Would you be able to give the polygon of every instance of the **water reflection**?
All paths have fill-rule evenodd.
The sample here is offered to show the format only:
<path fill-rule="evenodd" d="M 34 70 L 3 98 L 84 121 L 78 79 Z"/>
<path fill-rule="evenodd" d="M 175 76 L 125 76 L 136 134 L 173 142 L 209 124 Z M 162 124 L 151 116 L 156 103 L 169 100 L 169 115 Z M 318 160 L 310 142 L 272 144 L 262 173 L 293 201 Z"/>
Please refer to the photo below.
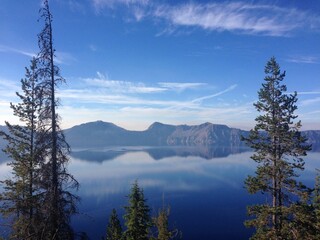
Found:
<path fill-rule="evenodd" d="M 80 229 L 88 232 L 92 239 L 98 239 L 104 234 L 104 230 L 107 223 L 107 216 L 113 207 L 118 209 L 120 216 L 123 212 L 123 207 L 126 203 L 126 197 L 133 181 L 137 179 L 145 191 L 145 195 L 148 199 L 148 203 L 154 213 L 162 204 L 162 197 L 165 196 L 165 202 L 171 205 L 172 218 L 178 228 L 184 232 L 184 239 L 248 239 L 251 234 L 251 230 L 244 227 L 243 222 L 246 218 L 246 206 L 259 201 L 265 201 L 264 196 L 250 196 L 244 188 L 244 179 L 255 171 L 255 165 L 250 158 L 252 153 L 244 151 L 240 153 L 225 156 L 226 150 L 211 152 L 207 149 L 195 151 L 183 148 L 137 148 L 95 149 L 89 151 L 98 153 L 97 156 L 102 156 L 99 161 L 91 161 L 92 156 L 88 159 L 84 159 L 89 150 L 78 151 L 78 155 L 73 155 L 70 169 L 81 184 L 80 193 L 82 200 L 80 211 L 85 214 L 74 217 L 74 225 L 76 229 Z M 306 169 L 302 176 L 302 180 L 307 183 L 313 183 L 315 174 L 314 168 L 319 166 L 320 160 L 319 153 L 310 153 L 306 159 Z M 82 157 L 80 152 L 86 152 Z M 201 156 L 205 153 L 206 158 Z M 218 155 L 222 157 L 212 157 Z"/>
<path fill-rule="evenodd" d="M 118 209 L 121 213 L 126 202 L 126 196 L 134 180 L 138 178 L 139 184 L 143 187 L 150 206 L 155 213 L 162 204 L 162 197 L 165 196 L 165 202 L 171 206 L 173 220 L 184 233 L 184 239 L 213 239 L 226 230 L 228 223 L 223 227 L 220 222 L 221 232 L 218 228 L 212 231 L 217 215 L 224 213 L 233 227 L 229 227 L 242 238 L 248 238 L 250 231 L 243 228 L 243 221 L 245 217 L 245 206 L 247 197 L 244 193 L 243 180 L 248 173 L 254 170 L 249 157 L 251 152 L 245 152 L 224 157 L 212 158 L 208 161 L 191 151 L 186 152 L 183 148 L 173 151 L 178 152 L 183 156 L 172 155 L 172 152 L 164 151 L 165 155 L 161 155 L 161 161 L 156 161 L 155 154 L 150 154 L 150 150 L 154 151 L 154 149 L 131 149 L 127 152 L 118 148 L 113 152 L 121 152 L 117 156 L 113 156 L 112 161 L 83 161 L 84 156 L 73 157 L 70 166 L 70 170 L 81 183 L 80 193 L 82 200 L 80 210 L 83 214 L 74 218 L 74 228 L 87 231 L 93 239 L 99 239 L 103 234 L 107 220 L 107 216 L 113 207 Z M 96 149 L 95 152 L 110 152 L 112 149 Z M 231 233 L 225 235 L 223 239 L 234 239 Z M 237 197 L 237 205 L 231 207 L 234 203 L 235 197 Z M 161 153 L 161 149 L 157 149 L 156 154 Z M 229 206 L 233 211 L 228 210 Z"/>
<path fill-rule="evenodd" d="M 73 218 L 72 223 L 76 231 L 86 231 L 91 239 L 100 239 L 105 233 L 108 216 L 113 208 L 118 209 L 119 215 L 123 215 L 123 208 L 126 204 L 128 194 L 132 183 L 137 179 L 144 190 L 149 205 L 154 213 L 163 205 L 163 195 L 166 203 L 171 206 L 172 221 L 183 233 L 183 239 L 248 239 L 251 234 L 251 230 L 244 227 L 243 222 L 246 218 L 246 206 L 259 201 L 265 201 L 264 196 L 251 196 L 245 191 L 243 183 L 248 174 L 254 173 L 256 166 L 250 158 L 252 154 L 244 149 L 212 148 L 200 147 L 196 148 L 188 147 L 168 148 L 119 147 L 115 148 L 91 149 L 76 149 L 71 155 L 70 171 L 80 183 L 80 189 L 78 193 L 82 199 L 79 208 L 80 214 Z M 320 153 L 309 153 L 306 159 L 305 169 L 301 180 L 306 183 L 314 184 L 315 168 L 320 166 Z M 0 177 L 7 177 L 10 173 L 10 168 L 4 163 L 0 163 Z"/>
<path fill-rule="evenodd" d="M 114 159 L 120 156 L 129 152 L 135 152 L 142 151 L 147 153 L 155 160 L 160 160 L 164 158 L 176 156 L 183 157 L 195 156 L 210 160 L 210 159 L 222 157 L 226 157 L 232 154 L 240 153 L 250 151 L 250 148 L 233 148 L 229 147 L 217 146 L 193 146 L 185 147 L 187 146 L 175 147 L 170 147 L 119 147 L 115 148 L 85 149 L 76 149 L 71 152 L 71 156 L 78 159 L 88 161 L 101 162 Z"/>
<path fill-rule="evenodd" d="M 200 157 L 194 157 L 190 156 L 186 157 L 175 156 L 163 158 L 161 161 L 156 161 L 145 151 L 131 151 L 122 154 L 110 161 L 99 163 L 85 161 L 81 161 L 74 159 L 70 167 L 75 174 L 79 181 L 86 185 L 90 184 L 87 189 L 85 194 L 92 195 L 113 193 L 127 189 L 127 185 L 135 179 L 139 179 L 142 185 L 146 187 L 160 187 L 165 190 L 175 191 L 183 189 L 186 190 L 201 190 L 211 184 L 224 184 L 231 187 L 242 187 L 242 182 L 236 181 L 232 181 L 232 177 L 227 174 L 228 170 L 234 169 L 234 171 L 247 170 L 251 162 L 249 159 L 250 152 L 235 155 L 231 155 L 227 158 L 216 158 L 209 162 Z M 203 184 L 204 179 L 208 180 L 207 184 Z M 97 181 L 100 184 L 97 186 Z M 126 186 L 125 188 L 120 186 Z"/>

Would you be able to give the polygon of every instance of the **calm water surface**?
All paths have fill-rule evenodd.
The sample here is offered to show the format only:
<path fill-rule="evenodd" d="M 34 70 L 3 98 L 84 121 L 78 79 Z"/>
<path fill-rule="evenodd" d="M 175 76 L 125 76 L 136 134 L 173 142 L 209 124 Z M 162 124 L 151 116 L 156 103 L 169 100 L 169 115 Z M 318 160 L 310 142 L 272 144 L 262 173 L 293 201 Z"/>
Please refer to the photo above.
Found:
<path fill-rule="evenodd" d="M 247 175 L 253 173 L 256 165 L 250 160 L 251 152 L 237 151 L 222 148 L 218 149 L 194 148 L 139 148 L 130 148 L 75 150 L 72 155 L 72 162 L 70 166 L 70 170 L 80 182 L 81 186 L 79 193 L 82 199 L 79 209 L 81 213 L 73 218 L 73 225 L 76 231 L 85 231 L 93 239 L 99 239 L 104 236 L 108 218 L 112 208 L 116 208 L 120 217 L 124 213 L 123 208 L 127 203 L 127 197 L 132 183 L 137 179 L 144 191 L 147 203 L 152 208 L 152 214 L 156 213 L 163 203 L 171 208 L 170 224 L 183 231 L 183 239 L 248 239 L 253 231 L 244 227 L 243 222 L 246 218 L 246 205 L 267 200 L 265 196 L 253 196 L 248 194 L 244 188 L 243 182 Z M 306 159 L 306 169 L 302 176 L 304 182 L 311 185 L 314 181 L 315 168 L 320 166 L 320 153 L 310 153 Z"/>
<path fill-rule="evenodd" d="M 243 224 L 246 218 L 246 206 L 255 203 L 267 200 L 265 196 L 253 196 L 248 194 L 244 188 L 244 180 L 248 174 L 254 173 L 255 165 L 250 158 L 252 153 L 241 150 L 232 150 L 225 148 L 146 148 L 142 147 L 128 148 L 85 149 L 75 149 L 72 154 L 69 169 L 80 183 L 79 194 L 81 198 L 79 209 L 80 213 L 72 218 L 72 225 L 77 232 L 86 232 L 92 240 L 99 239 L 104 236 L 107 223 L 112 208 L 117 209 L 119 216 L 124 215 L 123 206 L 127 205 L 127 196 L 133 182 L 137 179 L 143 189 L 153 216 L 163 204 L 171 206 L 170 225 L 181 230 L 183 234 L 183 239 L 189 240 L 194 239 L 221 239 L 225 240 L 232 239 L 248 239 L 252 233 L 252 229 L 246 229 Z M 312 152 L 306 159 L 306 168 L 301 177 L 302 181 L 310 186 L 314 183 L 315 169 L 320 167 L 320 153 Z M 0 173 L 1 179 L 10 176 L 10 169 L 4 162 L 0 163 Z M 3 235 L 5 230 L 1 229 L 0 235 Z"/>

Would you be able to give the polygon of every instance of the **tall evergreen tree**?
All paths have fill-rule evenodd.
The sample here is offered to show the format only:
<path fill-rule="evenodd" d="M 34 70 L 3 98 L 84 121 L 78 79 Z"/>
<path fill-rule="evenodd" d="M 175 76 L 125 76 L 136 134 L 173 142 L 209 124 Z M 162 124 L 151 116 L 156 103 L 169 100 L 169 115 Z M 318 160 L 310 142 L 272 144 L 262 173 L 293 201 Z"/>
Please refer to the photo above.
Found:
<path fill-rule="evenodd" d="M 150 215 L 150 209 L 146 203 L 144 196 L 143 190 L 139 188 L 137 180 L 132 187 L 131 192 L 128 197 L 129 199 L 129 206 L 125 206 L 126 215 L 124 215 L 125 223 L 127 228 L 124 234 L 126 240 L 147 240 L 148 238 L 149 230 L 152 225 Z"/>
<path fill-rule="evenodd" d="M 16 93 L 20 99 L 20 103 L 14 104 L 11 103 L 13 114 L 19 118 L 24 126 L 12 125 L 8 122 L 5 122 L 10 133 L 0 132 L 8 144 L 4 151 L 12 160 L 9 164 L 12 168 L 13 177 L 2 182 L 5 190 L 0 197 L 2 204 L 0 212 L 6 216 L 13 216 L 12 238 L 21 239 L 25 238 L 32 239 L 37 239 L 37 235 L 40 231 L 42 225 L 40 208 L 41 204 L 41 190 L 39 186 L 40 174 L 40 163 L 43 158 L 43 154 L 45 147 L 42 141 L 41 130 L 41 123 L 39 120 L 39 114 L 41 110 L 42 101 L 38 85 L 38 81 L 36 60 L 32 59 L 30 69 L 26 68 L 26 78 L 21 80 L 22 89 L 22 93 Z"/>
<path fill-rule="evenodd" d="M 161 210 L 160 208 L 158 215 L 155 217 L 153 219 L 154 224 L 157 229 L 157 240 L 168 240 L 172 238 L 174 233 L 169 230 L 169 220 L 170 208 L 162 208 Z"/>
<path fill-rule="evenodd" d="M 38 36 L 38 42 L 40 50 L 37 58 L 39 67 L 38 72 L 40 79 L 40 84 L 43 101 L 43 107 L 40 118 L 44 126 L 46 126 L 44 130 L 47 134 L 44 140 L 47 145 L 46 153 L 47 153 L 46 160 L 42 166 L 42 178 L 43 187 L 46 191 L 45 196 L 45 200 L 44 211 L 47 216 L 45 234 L 48 239 L 68 239 L 72 238 L 72 232 L 69 223 L 70 217 L 76 210 L 76 203 L 79 198 L 66 189 L 78 188 L 78 182 L 68 172 L 66 166 L 69 160 L 68 156 L 70 149 L 65 139 L 64 135 L 59 126 L 59 115 L 55 112 L 58 105 L 56 94 L 56 87 L 65 80 L 61 77 L 59 68 L 55 64 L 54 60 L 55 56 L 55 50 L 53 46 L 52 15 L 49 8 L 48 0 L 44 0 L 43 6 L 40 10 L 41 18 L 44 22 L 44 27 Z"/>
<path fill-rule="evenodd" d="M 293 233 L 295 239 L 301 239 L 316 240 L 320 239 L 320 211 L 319 213 L 320 205 L 320 180 L 319 171 L 320 170 L 316 169 L 317 173 L 315 180 L 315 189 L 308 189 L 303 196 L 293 207 L 294 217 L 292 222 L 290 225 L 291 232 Z"/>
<path fill-rule="evenodd" d="M 112 212 L 111 217 L 110 215 L 109 221 L 107 227 L 106 236 L 106 240 L 121 240 L 122 238 L 122 229 L 121 224 L 118 218 L 117 213 L 115 209 L 113 209 Z"/>
<path fill-rule="evenodd" d="M 170 207 L 166 207 L 164 206 L 160 209 L 159 209 L 158 213 L 159 214 L 154 217 L 153 218 L 153 223 L 156 228 L 156 237 L 151 238 L 151 239 L 160 240 L 179 239 L 182 239 L 182 232 L 175 228 L 170 230 L 169 225 Z"/>
<path fill-rule="evenodd" d="M 315 225 L 316 235 L 315 233 L 316 239 L 320 239 L 320 171 L 318 168 L 317 170 L 316 180 L 315 182 L 314 197 L 313 202 L 315 217 Z"/>
<path fill-rule="evenodd" d="M 289 226 L 293 218 L 294 202 L 294 195 L 302 198 L 307 189 L 295 179 L 299 176 L 298 171 L 305 169 L 303 157 L 310 148 L 306 143 L 306 138 L 300 133 L 301 121 L 293 122 L 298 117 L 294 113 L 297 108 L 296 104 L 297 100 L 297 94 L 286 94 L 287 87 L 282 82 L 285 76 L 285 72 L 281 72 L 279 65 L 273 56 L 267 63 L 265 67 L 265 81 L 258 93 L 259 99 L 254 105 L 257 110 L 260 114 L 256 119 L 256 125 L 250 132 L 249 136 L 244 139 L 249 146 L 255 150 L 254 155 L 250 157 L 258 164 L 255 176 L 248 176 L 245 182 L 247 190 L 252 194 L 259 192 L 269 194 L 271 202 L 267 203 L 248 207 L 248 214 L 254 218 L 245 222 L 247 226 L 256 228 L 256 232 L 252 239 L 295 239 Z"/>

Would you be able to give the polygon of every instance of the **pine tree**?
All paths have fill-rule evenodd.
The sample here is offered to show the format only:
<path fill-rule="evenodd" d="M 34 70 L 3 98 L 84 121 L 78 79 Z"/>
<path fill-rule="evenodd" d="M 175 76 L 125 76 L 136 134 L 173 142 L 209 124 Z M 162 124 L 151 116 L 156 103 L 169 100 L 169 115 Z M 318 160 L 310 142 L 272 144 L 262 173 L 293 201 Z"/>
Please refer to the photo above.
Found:
<path fill-rule="evenodd" d="M 59 68 L 54 64 L 55 50 L 53 46 L 52 15 L 49 8 L 48 0 L 44 0 L 43 6 L 40 10 L 41 18 L 44 22 L 44 27 L 38 36 L 38 42 L 40 50 L 37 58 L 39 67 L 38 72 L 40 80 L 40 84 L 43 101 L 43 107 L 40 118 L 43 124 L 46 137 L 43 139 L 47 145 L 46 154 L 47 152 L 46 160 L 42 166 L 42 186 L 45 191 L 45 200 L 43 210 L 47 217 L 46 226 L 44 232 L 47 239 L 72 239 L 73 237 L 70 225 L 70 217 L 76 210 L 76 203 L 79 198 L 66 189 L 78 189 L 78 182 L 68 172 L 66 166 L 69 160 L 68 156 L 70 149 L 65 139 L 64 135 L 59 126 L 59 115 L 55 112 L 58 105 L 56 94 L 56 87 L 65 80 L 61 77 Z"/>
<path fill-rule="evenodd" d="M 40 163 L 43 158 L 43 154 L 45 147 L 42 142 L 41 131 L 41 124 L 39 120 L 39 113 L 41 109 L 42 100 L 39 94 L 36 59 L 32 59 L 30 69 L 26 68 L 26 78 L 21 80 L 22 93 L 16 93 L 20 99 L 20 103 L 14 104 L 10 103 L 14 115 L 18 117 L 24 126 L 12 125 L 8 122 L 5 122 L 10 133 L 0 132 L 8 144 L 4 151 L 12 160 L 9 164 L 12 168 L 13 177 L 2 182 L 4 185 L 5 190 L 0 197 L 2 204 L 0 212 L 6 216 L 13 216 L 12 238 L 22 239 L 23 238 L 36 239 L 42 225 L 40 208 L 41 204 L 41 190 L 39 186 L 40 174 Z"/>
<path fill-rule="evenodd" d="M 290 227 L 291 230 L 294 235 L 295 239 L 301 239 L 316 240 L 320 239 L 320 182 L 320 178 L 319 171 L 320 170 L 316 169 L 317 172 L 315 180 L 315 185 L 314 189 L 308 189 L 303 196 L 293 207 L 294 217 L 292 223 Z"/>
<path fill-rule="evenodd" d="M 155 239 L 162 240 L 168 240 L 172 238 L 173 234 L 169 229 L 169 220 L 170 208 L 164 208 L 160 209 L 157 216 L 153 218 L 154 225 L 156 226 L 157 230 L 157 238 Z"/>
<path fill-rule="evenodd" d="M 267 63 L 265 69 L 265 82 L 258 93 L 259 99 L 254 105 L 257 110 L 260 114 L 256 119 L 256 125 L 250 132 L 249 136 L 244 139 L 249 146 L 255 150 L 254 155 L 250 157 L 258 164 L 255 176 L 248 176 L 245 182 L 247 190 L 252 194 L 259 192 L 269 194 L 271 202 L 267 203 L 248 207 L 248 214 L 254 218 L 245 222 L 246 226 L 256 228 L 256 232 L 252 239 L 295 239 L 290 228 L 290 223 L 294 217 L 293 213 L 295 205 L 294 202 L 294 196 L 301 198 L 308 190 L 303 184 L 298 182 L 296 178 L 300 175 L 297 172 L 304 169 L 304 162 L 303 157 L 310 148 L 306 143 L 306 138 L 300 133 L 301 121 L 293 122 L 298 117 L 294 113 L 297 108 L 296 104 L 297 100 L 297 93 L 289 94 L 285 93 L 287 89 L 282 83 L 285 76 L 285 72 L 281 73 L 280 67 L 273 56 Z"/>
<path fill-rule="evenodd" d="M 315 220 L 314 225 L 315 223 L 315 228 L 316 234 L 315 232 L 316 239 L 320 239 L 320 170 L 318 169 L 317 168 L 317 173 L 316 177 L 314 193 L 313 204 L 314 208 Z"/>
<path fill-rule="evenodd" d="M 127 228 L 125 232 L 125 240 L 147 240 L 148 238 L 149 230 L 152 225 L 150 215 L 150 209 L 146 204 L 146 200 L 144 196 L 143 190 L 139 188 L 137 180 L 132 187 L 131 192 L 128 197 L 129 199 L 129 206 L 125 207 L 126 214 L 124 215 L 125 223 Z"/>
<path fill-rule="evenodd" d="M 122 238 L 122 228 L 115 209 L 114 210 L 113 208 L 112 213 L 109 219 L 108 226 L 107 224 L 106 240 L 121 240 Z"/>
<path fill-rule="evenodd" d="M 289 229 L 292 234 L 292 239 L 298 239 L 296 240 L 302 239 L 315 240 L 320 238 L 316 236 L 316 214 L 314 205 L 312 203 L 312 189 L 307 189 L 304 193 L 300 199 L 296 202 L 291 205 L 291 211 L 293 216 L 289 225 Z"/>
<path fill-rule="evenodd" d="M 157 237 L 154 237 L 150 239 L 161 240 L 178 239 L 182 239 L 182 232 L 175 228 L 170 230 L 169 225 L 170 207 L 167 207 L 163 206 L 160 210 L 159 208 L 158 215 L 154 217 L 153 218 L 153 223 L 156 228 L 157 232 Z"/>

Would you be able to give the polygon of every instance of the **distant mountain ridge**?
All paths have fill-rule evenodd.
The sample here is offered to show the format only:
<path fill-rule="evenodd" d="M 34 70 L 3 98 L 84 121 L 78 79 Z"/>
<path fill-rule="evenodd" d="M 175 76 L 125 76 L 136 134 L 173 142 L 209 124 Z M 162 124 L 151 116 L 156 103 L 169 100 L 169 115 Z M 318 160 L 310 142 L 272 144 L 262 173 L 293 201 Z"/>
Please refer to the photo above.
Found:
<path fill-rule="evenodd" d="M 65 135 L 68 142 L 72 148 L 98 148 L 110 146 L 205 146 L 212 147 L 223 146 L 230 149 L 234 149 L 246 147 L 245 143 L 241 141 L 241 136 L 247 136 L 249 131 L 229 127 L 225 125 L 206 123 L 198 125 L 172 125 L 156 122 L 150 125 L 148 129 L 141 131 L 133 131 L 122 128 L 112 123 L 100 121 L 95 121 L 77 125 L 68 129 L 64 130 Z M 302 133 L 308 138 L 308 143 L 312 143 L 314 151 L 320 151 L 320 130 L 309 130 Z M 0 148 L 3 149 L 6 144 L 2 138 L 0 138 Z M 0 130 L 6 131 L 7 130 L 5 126 L 0 126 Z"/>
<path fill-rule="evenodd" d="M 112 123 L 100 121 L 96 121 L 75 126 L 64 131 L 67 139 L 71 147 L 76 148 L 102 147 L 111 146 L 223 146 L 233 148 L 246 147 L 245 143 L 241 141 L 241 136 L 247 136 L 249 131 L 229 127 L 225 125 L 206 123 L 198 125 L 172 125 L 156 122 L 149 126 L 149 128 L 143 131 L 131 131 L 120 127 Z M 315 150 L 320 150 L 320 130 L 302 131 L 308 138 L 308 142 L 313 144 Z"/>
<path fill-rule="evenodd" d="M 233 147 L 245 146 L 240 140 L 240 134 L 246 134 L 246 132 L 239 129 L 230 128 L 225 125 L 219 125 L 208 123 L 193 126 L 183 125 L 170 125 L 157 122 L 153 123 L 149 128 L 143 131 L 134 131 L 126 130 L 111 123 L 99 121 L 78 125 L 64 131 L 68 142 L 73 147 L 81 148 L 88 147 L 121 146 L 183 146 L 206 145 L 221 145 Z"/>

